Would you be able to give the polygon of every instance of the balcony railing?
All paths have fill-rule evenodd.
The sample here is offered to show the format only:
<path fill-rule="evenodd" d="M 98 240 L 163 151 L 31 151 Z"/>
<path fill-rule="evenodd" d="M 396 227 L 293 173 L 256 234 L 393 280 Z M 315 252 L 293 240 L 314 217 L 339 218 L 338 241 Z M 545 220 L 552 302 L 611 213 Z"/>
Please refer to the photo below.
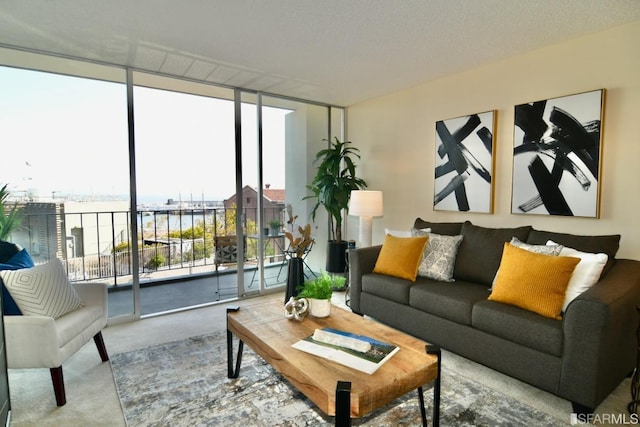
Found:
<path fill-rule="evenodd" d="M 139 211 L 137 217 L 138 236 L 131 239 L 131 213 L 127 211 L 76 212 L 66 213 L 59 206 L 53 207 L 51 203 L 48 209 L 56 212 L 34 212 L 25 206 L 22 211 L 21 229 L 12 235 L 12 240 L 27 248 L 37 264 L 56 257 L 66 263 L 70 281 L 105 281 L 115 286 L 131 283 L 133 271 L 132 242 L 136 242 L 139 253 L 139 272 L 142 280 L 150 280 L 160 272 L 180 274 L 178 270 L 199 267 L 204 271 L 217 272 L 222 268 L 235 269 L 236 263 L 216 255 L 216 244 L 219 236 L 234 236 L 236 231 L 236 208 L 167 209 Z M 246 236 L 257 236 L 256 208 L 245 208 L 241 216 L 245 245 L 245 260 L 250 264 L 256 262 L 258 254 L 256 240 L 247 241 Z M 281 245 L 266 245 L 264 257 L 282 260 Z M 284 208 L 265 208 L 265 218 L 283 220 Z"/>

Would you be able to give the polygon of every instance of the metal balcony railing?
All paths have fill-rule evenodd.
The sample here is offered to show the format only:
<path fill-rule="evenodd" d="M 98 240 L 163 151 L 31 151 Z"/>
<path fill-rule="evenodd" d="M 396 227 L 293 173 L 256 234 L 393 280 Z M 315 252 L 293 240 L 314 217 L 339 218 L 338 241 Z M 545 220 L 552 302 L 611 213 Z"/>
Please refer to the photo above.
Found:
<path fill-rule="evenodd" d="M 152 280 L 154 276 L 161 276 L 166 280 L 168 273 L 180 274 L 177 270 L 205 267 L 201 270 L 218 273 L 220 259 L 216 260 L 215 242 L 219 236 L 234 236 L 236 231 L 236 208 L 183 208 L 151 210 L 139 210 L 137 217 L 138 235 L 132 240 L 131 225 L 131 213 L 127 211 L 73 212 L 65 213 L 63 206 L 49 203 L 44 206 L 33 204 L 24 204 L 21 210 L 21 228 L 12 234 L 13 241 L 27 248 L 36 263 L 43 263 L 55 257 L 60 259 L 66 264 L 70 281 L 104 281 L 115 286 L 132 282 L 132 248 L 139 250 L 139 274 L 145 280 Z M 245 208 L 241 216 L 244 236 L 257 235 L 256 208 Z M 255 244 L 248 244 L 245 237 L 245 260 L 250 263 L 257 261 L 257 249 Z M 265 218 L 283 221 L 284 207 L 265 209 Z M 275 246 L 265 246 L 265 257 L 282 259 L 282 253 Z M 226 269 L 235 269 L 235 264 L 226 262 Z"/>

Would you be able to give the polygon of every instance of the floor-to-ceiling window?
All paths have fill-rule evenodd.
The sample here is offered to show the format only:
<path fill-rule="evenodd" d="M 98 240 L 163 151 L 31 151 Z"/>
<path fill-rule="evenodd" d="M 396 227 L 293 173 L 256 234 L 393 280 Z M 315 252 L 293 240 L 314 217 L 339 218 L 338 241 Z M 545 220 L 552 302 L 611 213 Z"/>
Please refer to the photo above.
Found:
<path fill-rule="evenodd" d="M 129 245 L 129 177 L 125 75 L 124 70 L 90 64 L 70 68 L 61 59 L 51 59 L 45 72 L 0 66 L 0 137 L 3 153 L 0 157 L 0 182 L 7 185 L 12 197 L 21 204 L 21 226 L 12 234 L 12 240 L 27 249 L 35 262 L 40 263 L 56 258 L 63 260 L 70 278 L 75 281 L 107 281 L 113 289 L 130 285 L 127 255 L 115 256 L 119 249 Z M 119 310 L 133 313 L 133 302 L 129 299 Z M 66 70 L 75 74 L 61 74 Z"/>
<path fill-rule="evenodd" d="M 343 132 L 343 115 L 325 105 L 296 100 L 74 60 L 0 50 L 0 82 L 2 92 L 0 126 L 3 149 L 12 155 L 2 155 L 0 183 L 8 182 L 15 197 L 29 207 L 29 218 L 14 236 L 17 242 L 30 249 L 35 258 L 43 260 L 57 257 L 66 260 L 72 280 L 100 280 L 109 283 L 109 314 L 111 318 L 148 314 L 281 290 L 286 280 L 286 258 L 281 254 L 287 243 L 282 234 L 288 217 L 288 204 L 301 225 L 310 221 L 308 214 L 313 201 L 305 200 L 306 184 L 313 175 L 312 159 L 317 151 L 325 147 L 327 135 Z M 326 227 L 321 218 L 312 227 L 318 243 L 307 261 L 312 271 L 323 269 Z M 131 121 L 127 121 L 127 101 L 134 107 Z M 130 78 L 131 93 L 127 100 L 127 74 Z M 206 285 L 191 279 L 204 277 Z"/>
<path fill-rule="evenodd" d="M 244 197 L 245 204 L 249 202 L 248 219 L 255 220 L 258 226 L 258 233 L 249 237 L 248 246 L 263 253 L 256 258 L 256 268 L 249 276 L 245 274 L 245 293 L 281 290 L 287 279 L 287 250 L 290 244 L 284 232 L 297 231 L 297 227 L 312 224 L 312 234 L 316 241 L 305 256 L 305 276 L 310 279 L 324 269 L 326 245 L 326 220 L 321 212 L 316 223 L 309 216 L 314 203 L 312 199 L 304 199 L 308 194 L 306 185 L 314 175 L 313 159 L 319 150 L 326 148 L 332 122 L 340 137 L 343 131 L 343 118 L 342 109 L 331 109 L 324 105 L 270 95 L 243 93 L 242 124 L 243 191 L 256 196 L 255 203 L 251 197 Z"/>
<path fill-rule="evenodd" d="M 136 192 L 140 248 L 140 284 L 144 287 L 153 284 L 156 288 L 154 292 L 141 292 L 141 315 L 170 310 L 228 299 L 237 297 L 237 283 L 227 272 L 236 270 L 238 260 L 224 249 L 234 246 L 236 209 L 233 203 L 225 203 L 236 195 L 233 90 L 135 72 L 133 76 L 133 95 L 135 134 Z M 195 278 L 216 272 L 215 279 L 190 283 L 184 277 Z M 184 282 L 182 289 L 174 283 L 178 277 Z"/>
<path fill-rule="evenodd" d="M 242 135 L 242 190 L 245 216 L 243 220 L 248 226 L 247 246 L 251 253 L 255 254 L 255 267 L 245 271 L 243 294 L 263 292 L 269 288 L 281 287 L 285 281 L 280 274 L 280 268 L 286 261 L 284 256 L 285 242 L 283 231 L 285 212 L 285 118 L 291 110 L 261 104 L 263 97 L 254 93 L 242 93 L 241 121 Z"/>

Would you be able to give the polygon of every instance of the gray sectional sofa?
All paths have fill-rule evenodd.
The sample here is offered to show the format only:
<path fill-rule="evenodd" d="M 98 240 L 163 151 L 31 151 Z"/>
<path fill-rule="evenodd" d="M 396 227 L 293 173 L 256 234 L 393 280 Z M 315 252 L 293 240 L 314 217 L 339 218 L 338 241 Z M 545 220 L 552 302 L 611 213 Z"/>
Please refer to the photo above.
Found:
<path fill-rule="evenodd" d="M 536 230 L 529 226 L 516 228 L 485 228 L 470 223 L 430 223 L 417 218 L 414 229 L 430 229 L 433 234 L 464 236 L 456 254 L 452 283 L 417 276 L 416 282 L 373 272 L 382 245 L 357 249 L 349 252 L 350 306 L 354 312 L 371 317 L 426 341 L 571 401 L 575 412 L 592 412 L 636 367 L 640 295 L 640 261 L 614 258 L 619 246 L 620 235 L 582 236 Z M 545 245 L 549 240 L 579 251 L 608 254 L 608 261 L 597 283 L 570 303 L 559 319 L 549 318 L 513 305 L 488 300 L 492 283 L 500 265 L 504 244 L 514 237 L 532 245 Z"/>

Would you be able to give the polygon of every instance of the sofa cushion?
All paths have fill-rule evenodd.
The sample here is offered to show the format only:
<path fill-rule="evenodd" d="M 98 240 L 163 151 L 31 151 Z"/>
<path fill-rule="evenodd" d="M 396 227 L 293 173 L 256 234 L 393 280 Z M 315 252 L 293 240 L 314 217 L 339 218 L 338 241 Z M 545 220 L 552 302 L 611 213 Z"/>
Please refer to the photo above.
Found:
<path fill-rule="evenodd" d="M 407 280 L 385 275 L 370 273 L 362 276 L 362 292 L 370 294 L 395 302 L 406 305 L 409 305 L 409 293 L 413 283 Z"/>
<path fill-rule="evenodd" d="M 449 283 L 427 279 L 420 279 L 420 277 L 410 289 L 409 302 L 411 306 L 427 313 L 466 325 L 471 325 L 471 318 L 473 305 L 480 301 L 486 300 L 489 294 L 488 289 L 484 286 L 468 282 L 463 282 Z"/>
<path fill-rule="evenodd" d="M 500 266 L 489 300 L 514 305 L 534 312 L 544 316 L 559 319 L 567 287 L 572 274 L 580 259 L 574 257 L 552 256 L 534 253 L 506 243 Z"/>
<path fill-rule="evenodd" d="M 16 270 L 34 267 L 34 262 L 26 249 L 21 249 L 7 260 L 3 263 L 0 263 L 0 270 Z M 15 301 L 7 289 L 1 278 L 0 277 L 0 282 L 2 286 L 2 303 L 3 315 L 21 315 L 22 313 Z"/>
<path fill-rule="evenodd" d="M 453 272 L 456 256 L 463 236 L 459 235 L 455 236 L 441 235 L 427 232 L 414 228 L 411 233 L 415 236 L 425 235 L 429 237 L 423 256 L 418 268 L 418 276 L 444 281 L 450 282 L 454 281 L 453 276 Z"/>
<path fill-rule="evenodd" d="M 383 274 L 414 281 L 417 275 L 418 267 L 428 240 L 428 236 L 410 237 L 396 237 L 387 233 L 373 270 L 374 273 Z"/>
<path fill-rule="evenodd" d="M 474 305 L 472 316 L 472 327 L 487 332 L 491 334 L 545 353 L 560 357 L 562 353 L 563 342 L 562 321 L 541 316 L 534 313 L 514 306 L 488 301 L 483 301 Z"/>
<path fill-rule="evenodd" d="M 418 229 L 430 229 L 431 232 L 442 235 L 460 235 L 463 224 L 462 222 L 448 223 L 450 222 L 432 222 L 426 221 L 418 217 L 414 222 L 413 228 Z"/>
<path fill-rule="evenodd" d="M 70 284 L 63 265 L 59 259 L 53 259 L 52 261 L 26 269 L 11 271 L 0 271 L 0 275 L 9 292 L 16 302 L 22 313 L 26 315 L 36 315 L 57 318 L 81 307 L 83 304 L 74 287 Z"/>
<path fill-rule="evenodd" d="M 454 270 L 454 279 L 480 283 L 490 287 L 499 268 L 504 244 L 515 237 L 522 241 L 526 240 L 531 227 L 527 226 L 515 228 L 486 228 L 474 225 L 468 221 L 463 224 L 461 231 L 463 239 L 457 254 Z"/>
<path fill-rule="evenodd" d="M 542 245 L 551 240 L 566 247 L 573 248 L 579 251 L 591 253 L 605 253 L 608 257 L 607 263 L 601 275 L 602 278 L 611 268 L 615 262 L 615 257 L 619 248 L 620 235 L 575 235 L 566 233 L 562 233 L 543 231 L 532 229 L 526 241 L 531 244 Z"/>

